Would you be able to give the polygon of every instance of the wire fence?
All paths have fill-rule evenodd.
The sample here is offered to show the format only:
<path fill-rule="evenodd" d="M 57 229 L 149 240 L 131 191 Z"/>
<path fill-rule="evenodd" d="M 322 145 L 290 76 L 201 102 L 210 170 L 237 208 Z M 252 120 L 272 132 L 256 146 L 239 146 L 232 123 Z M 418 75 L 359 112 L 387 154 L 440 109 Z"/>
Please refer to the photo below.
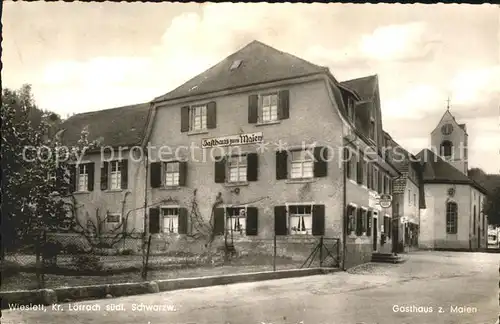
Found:
<path fill-rule="evenodd" d="M 260 271 L 273 271 L 314 267 L 338 267 L 340 263 L 340 239 L 323 237 L 305 238 L 278 237 L 266 238 L 254 238 L 242 237 L 229 240 L 220 238 L 207 247 L 206 242 L 191 240 L 185 238 L 169 239 L 152 235 L 141 238 L 122 240 L 111 245 L 106 243 L 106 238 L 101 238 L 97 246 L 86 238 L 75 234 L 64 234 L 43 233 L 32 237 L 14 251 L 7 251 L 2 260 L 2 279 L 0 290 L 6 291 L 117 283 L 159 279 L 172 279 Z"/>

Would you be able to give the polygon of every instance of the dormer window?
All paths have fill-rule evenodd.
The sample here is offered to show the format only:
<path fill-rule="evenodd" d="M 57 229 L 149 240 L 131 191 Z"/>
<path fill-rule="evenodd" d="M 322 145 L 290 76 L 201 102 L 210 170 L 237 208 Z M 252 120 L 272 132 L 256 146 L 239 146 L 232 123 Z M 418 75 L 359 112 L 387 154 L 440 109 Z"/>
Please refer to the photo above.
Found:
<path fill-rule="evenodd" d="M 231 72 L 232 71 L 238 68 L 238 66 L 239 68 L 242 62 L 242 60 L 235 60 L 232 64 L 230 68 Z"/>

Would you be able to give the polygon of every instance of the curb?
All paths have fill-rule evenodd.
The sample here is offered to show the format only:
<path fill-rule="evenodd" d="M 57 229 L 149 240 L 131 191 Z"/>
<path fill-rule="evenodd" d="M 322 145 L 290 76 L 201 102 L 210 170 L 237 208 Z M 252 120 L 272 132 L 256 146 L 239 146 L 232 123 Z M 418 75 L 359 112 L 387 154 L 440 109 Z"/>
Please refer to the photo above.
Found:
<path fill-rule="evenodd" d="M 35 306 L 36 305 L 50 305 L 58 303 L 126 296 L 154 293 L 168 291 L 224 285 L 239 283 L 263 281 L 325 274 L 337 272 L 342 270 L 335 268 L 311 268 L 309 269 L 300 269 L 247 273 L 179 279 L 160 280 L 132 283 L 125 283 L 56 288 L 50 289 L 13 291 L 0 292 L 1 305 L 1 309 L 8 309 L 10 304 Z"/>

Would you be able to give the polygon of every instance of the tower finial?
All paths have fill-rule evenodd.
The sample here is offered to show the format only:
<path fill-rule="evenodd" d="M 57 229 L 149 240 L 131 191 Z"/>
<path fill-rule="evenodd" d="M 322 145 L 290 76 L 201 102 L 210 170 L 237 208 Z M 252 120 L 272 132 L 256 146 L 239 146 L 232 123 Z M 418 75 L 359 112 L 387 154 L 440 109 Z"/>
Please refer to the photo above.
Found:
<path fill-rule="evenodd" d="M 447 111 L 449 111 L 450 107 L 450 98 L 448 95 L 447 102 Z"/>

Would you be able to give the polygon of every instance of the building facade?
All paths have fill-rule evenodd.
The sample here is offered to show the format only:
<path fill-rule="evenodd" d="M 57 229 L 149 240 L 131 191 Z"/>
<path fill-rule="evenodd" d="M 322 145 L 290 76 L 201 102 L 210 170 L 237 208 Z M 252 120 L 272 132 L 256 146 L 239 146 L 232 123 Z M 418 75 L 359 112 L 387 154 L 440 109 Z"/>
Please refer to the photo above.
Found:
<path fill-rule="evenodd" d="M 487 193 L 486 189 L 468 176 L 468 137 L 465 124 L 458 124 L 452 114 L 447 110 L 431 135 L 432 150 L 425 149 L 418 154 L 423 166 L 423 179 L 425 186 L 425 193 L 426 209 L 421 212 L 421 234 L 420 244 L 421 248 L 442 249 L 458 249 L 475 250 L 487 248 L 487 228 L 488 222 L 487 217 L 483 212 L 483 206 Z"/>
<path fill-rule="evenodd" d="M 166 250 L 198 251 L 227 244 L 228 238 L 237 251 L 272 253 L 274 236 L 281 247 L 278 253 L 305 259 L 312 252 L 310 243 L 322 238 L 339 239 L 341 260 L 346 268 L 369 261 L 373 252 L 390 252 L 392 248 L 392 208 L 380 208 L 378 201 L 379 194 L 392 194 L 392 180 L 400 174 L 381 151 L 384 143 L 378 82 L 375 76 L 339 83 L 327 69 L 254 41 L 208 70 L 168 93 L 153 100 L 146 113 L 141 110 L 146 122 L 139 128 L 128 125 L 106 130 L 114 148 L 119 148 L 117 141 L 128 128 L 137 132 L 133 145 L 141 147 L 146 155 L 134 162 L 123 162 L 100 165 L 99 171 L 105 169 L 114 189 L 117 185 L 116 172 L 127 166 L 127 186 L 116 190 L 104 189 L 91 194 L 82 193 L 78 198 L 82 205 L 90 206 L 101 200 L 113 214 L 121 206 L 127 191 L 131 191 L 131 205 L 121 211 L 121 216 L 131 210 L 133 228 L 153 234 L 154 248 Z M 125 155 L 132 160 L 135 150 L 128 148 Z M 197 235 L 208 230 L 210 234 L 202 239 Z M 104 127 L 89 135 L 97 137 Z M 72 122 L 82 125 L 76 118 Z"/>

